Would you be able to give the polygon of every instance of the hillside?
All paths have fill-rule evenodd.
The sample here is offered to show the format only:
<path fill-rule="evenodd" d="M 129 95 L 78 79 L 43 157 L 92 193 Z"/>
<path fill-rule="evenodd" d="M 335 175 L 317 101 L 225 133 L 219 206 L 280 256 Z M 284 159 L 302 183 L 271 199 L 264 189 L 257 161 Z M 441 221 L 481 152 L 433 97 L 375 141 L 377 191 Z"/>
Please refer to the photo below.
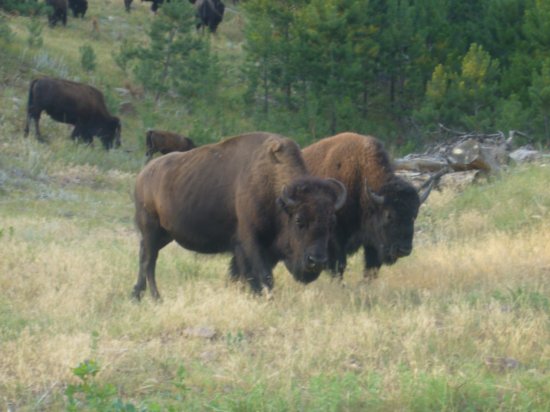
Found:
<path fill-rule="evenodd" d="M 144 160 L 144 132 L 149 127 L 172 128 L 199 138 L 200 143 L 249 130 L 247 120 L 230 111 L 205 124 L 209 114 L 190 111 L 164 96 L 156 107 L 110 58 L 125 35 L 145 33 L 151 16 L 148 4 L 135 1 L 132 13 L 127 15 L 120 0 L 96 0 L 83 21 L 70 19 L 66 28 L 42 28 L 43 46 L 32 50 L 26 46 L 27 18 L 10 16 L 9 24 L 16 37 L 2 49 L 0 68 L 0 337 L 0 408 L 11 411 L 58 410 L 122 411 L 429 411 L 546 411 L 550 409 L 550 195 L 550 164 L 537 164 L 509 168 L 500 176 L 460 192 L 449 190 L 432 193 L 417 219 L 414 254 L 382 269 L 378 280 L 363 282 L 361 253 L 351 257 L 344 287 L 325 274 L 308 287 L 296 283 L 281 264 L 276 268 L 274 299 L 267 302 L 227 283 L 228 256 L 206 256 L 188 252 L 172 244 L 161 251 L 156 275 L 164 301 L 157 305 L 147 295 L 138 305 L 129 298 L 137 275 L 139 238 L 133 223 L 133 185 Z M 41 125 L 49 144 L 22 137 L 29 80 L 40 74 L 60 75 L 94 84 L 106 92 L 109 103 L 123 118 L 123 147 L 106 153 L 98 144 L 88 147 L 70 142 L 70 129 L 43 116 Z M 230 13 L 211 42 L 227 70 L 235 70 L 241 44 L 238 13 Z M 81 70 L 79 47 L 89 41 L 98 58 L 98 70 L 89 74 Z M 91 18 L 99 17 L 100 38 L 91 38 Z M 120 113 L 121 102 L 130 101 L 136 112 Z M 135 97 L 123 95 L 116 88 L 136 89 Z"/>

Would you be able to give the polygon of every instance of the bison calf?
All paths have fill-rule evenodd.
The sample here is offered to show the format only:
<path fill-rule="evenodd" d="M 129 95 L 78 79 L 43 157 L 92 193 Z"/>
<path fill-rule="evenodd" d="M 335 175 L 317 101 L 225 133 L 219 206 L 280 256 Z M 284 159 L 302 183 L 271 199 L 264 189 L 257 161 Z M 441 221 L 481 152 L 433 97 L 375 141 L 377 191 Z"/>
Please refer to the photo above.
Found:
<path fill-rule="evenodd" d="M 165 154 L 172 152 L 184 152 L 192 149 L 196 147 L 192 140 L 189 138 L 172 132 L 156 130 L 149 130 L 146 134 L 146 144 L 147 152 L 146 150 L 147 162 L 151 160 L 153 155 L 158 152 Z"/>
<path fill-rule="evenodd" d="M 255 293 L 273 287 L 272 269 L 281 259 L 297 281 L 305 283 L 315 280 L 328 261 L 327 246 L 335 219 L 335 213 L 345 202 L 346 190 L 338 180 L 317 178 L 309 175 L 297 144 L 282 136 L 266 133 L 252 133 L 227 139 L 216 144 L 205 145 L 184 153 L 171 153 L 153 160 L 138 174 L 135 190 L 136 223 L 141 235 L 138 278 L 132 294 L 138 300 L 149 283 L 151 295 L 156 299 L 160 298 L 155 279 L 155 266 L 159 251 L 173 240 L 186 249 L 209 254 L 229 252 L 233 255 L 230 268 L 233 279 L 246 279 Z"/>
<path fill-rule="evenodd" d="M 38 140 L 43 140 L 40 133 L 39 124 L 42 111 L 45 111 L 55 121 L 75 125 L 70 138 L 74 140 L 81 138 L 88 144 L 92 143 L 93 137 L 98 136 L 106 149 L 120 146 L 121 123 L 118 117 L 110 115 L 106 106 L 103 95 L 100 91 L 93 87 L 88 85 L 67 80 L 48 77 L 42 77 L 31 82 L 29 89 L 26 123 L 24 133 L 28 136 L 30 123 L 33 119 L 35 126 L 35 133 Z"/>
<path fill-rule="evenodd" d="M 346 255 L 355 252 L 363 246 L 366 278 L 375 278 L 382 264 L 392 264 L 399 258 L 410 254 L 413 246 L 414 224 L 421 203 L 425 201 L 429 194 L 433 183 L 432 179 L 418 191 L 409 183 L 395 174 L 388 154 L 379 140 L 370 136 L 364 136 L 353 133 L 344 133 L 323 139 L 303 149 L 303 155 L 310 173 L 323 178 L 331 177 L 339 180 L 347 187 L 348 196 L 345 204 L 337 215 L 337 224 L 331 243 L 331 257 L 328 267 L 341 278 L 346 266 Z"/>

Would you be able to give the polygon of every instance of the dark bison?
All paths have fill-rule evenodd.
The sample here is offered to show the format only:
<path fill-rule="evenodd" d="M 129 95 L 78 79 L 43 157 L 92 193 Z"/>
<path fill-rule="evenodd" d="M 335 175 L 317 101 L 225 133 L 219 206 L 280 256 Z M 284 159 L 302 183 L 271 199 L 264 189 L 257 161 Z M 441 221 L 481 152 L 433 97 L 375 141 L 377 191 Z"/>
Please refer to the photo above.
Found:
<path fill-rule="evenodd" d="M 142 2 L 152 2 L 151 9 L 152 11 L 156 13 L 160 5 L 163 4 L 164 0 L 142 0 Z M 170 2 L 170 0 L 167 0 L 165 1 Z"/>
<path fill-rule="evenodd" d="M 369 279 L 375 278 L 382 264 L 392 265 L 399 258 L 410 254 L 413 246 L 414 224 L 421 203 L 425 201 L 432 187 L 433 179 L 418 191 L 409 183 L 395 174 L 391 161 L 381 142 L 373 137 L 350 133 L 344 133 L 323 139 L 303 149 L 303 155 L 309 171 L 316 176 L 337 179 L 345 185 L 348 194 L 346 202 L 337 215 L 337 223 L 331 243 L 329 267 L 333 274 L 342 278 L 346 265 L 346 255 L 355 252 L 362 246 L 364 251 L 365 267 L 365 277 Z"/>
<path fill-rule="evenodd" d="M 182 152 L 190 150 L 196 147 L 193 141 L 189 138 L 172 132 L 156 130 L 149 130 L 146 134 L 146 144 L 147 152 L 146 150 L 147 162 L 151 160 L 153 155 L 158 152 L 165 154 L 172 152 Z"/>
<path fill-rule="evenodd" d="M 46 4 L 49 6 L 48 17 L 49 25 L 53 27 L 57 24 L 60 20 L 65 27 L 67 20 L 67 0 L 46 0 Z"/>
<path fill-rule="evenodd" d="M 75 18 L 79 17 L 84 18 L 85 15 L 88 8 L 88 1 L 86 0 L 68 0 L 68 5 L 69 7 L 72 11 Z"/>
<path fill-rule="evenodd" d="M 224 3 L 220 0 L 190 0 L 191 3 L 194 4 L 197 10 L 197 29 L 204 27 L 209 27 L 210 32 L 214 33 L 219 25 L 223 19 L 225 8 Z"/>
<path fill-rule="evenodd" d="M 125 8 L 127 12 L 130 12 L 131 4 L 133 0 L 124 0 L 124 2 Z"/>
<path fill-rule="evenodd" d="M 103 94 L 98 90 L 91 86 L 71 81 L 47 77 L 43 77 L 30 82 L 25 131 L 25 137 L 28 136 L 30 120 L 35 122 L 35 132 L 37 139 L 42 140 L 39 128 L 39 123 L 42 110 L 46 112 L 54 121 L 75 125 L 71 135 L 72 140 L 80 138 L 87 143 L 91 143 L 94 136 L 98 136 L 106 149 L 120 146 L 120 140 L 121 124 L 119 118 L 109 114 L 105 104 Z"/>
<path fill-rule="evenodd" d="M 156 299 L 160 298 L 155 281 L 155 266 L 159 251 L 173 240 L 186 249 L 208 254 L 228 252 L 233 254 L 230 269 L 233 280 L 246 279 L 255 293 L 273 287 L 272 269 L 278 261 L 284 260 L 286 266 L 296 280 L 307 283 L 316 279 L 328 260 L 327 250 L 329 238 L 335 219 L 335 213 L 344 203 L 347 194 L 344 186 L 335 179 L 321 179 L 308 174 L 298 145 L 289 139 L 271 133 L 251 133 L 230 138 L 215 144 L 204 145 L 188 152 L 167 154 L 152 161 L 138 174 L 135 191 L 136 223 L 141 235 L 138 279 L 132 294 L 138 300 L 149 283 L 151 295 Z"/>

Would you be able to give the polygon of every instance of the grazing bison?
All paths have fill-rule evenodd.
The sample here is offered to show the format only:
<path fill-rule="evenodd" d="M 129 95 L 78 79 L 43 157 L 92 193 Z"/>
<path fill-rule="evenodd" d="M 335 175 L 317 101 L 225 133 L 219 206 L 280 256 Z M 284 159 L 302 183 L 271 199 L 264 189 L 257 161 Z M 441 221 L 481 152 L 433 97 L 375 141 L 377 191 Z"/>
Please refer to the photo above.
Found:
<path fill-rule="evenodd" d="M 72 11 L 75 18 L 79 17 L 83 18 L 86 13 L 88 6 L 88 1 L 86 0 L 68 0 L 68 5 L 69 7 Z"/>
<path fill-rule="evenodd" d="M 303 155 L 309 171 L 314 175 L 326 178 L 331 177 L 339 180 L 345 185 L 348 194 L 346 202 L 337 215 L 337 223 L 331 243 L 329 267 L 334 274 L 342 278 L 346 265 L 346 255 L 355 252 L 362 246 L 364 251 L 365 267 L 365 277 L 369 279 L 376 278 L 379 268 L 384 264 L 392 264 L 399 258 L 410 254 L 413 246 L 414 224 L 421 203 L 425 201 L 433 185 L 433 179 L 419 193 L 410 183 L 395 175 L 390 159 L 381 142 L 373 137 L 360 135 L 353 133 L 344 133 L 323 139 L 303 149 Z"/>
<path fill-rule="evenodd" d="M 204 27 L 208 27 L 211 33 L 215 33 L 216 29 L 223 19 L 225 8 L 224 3 L 220 0 L 190 0 L 191 3 L 194 4 L 197 10 L 197 29 Z"/>
<path fill-rule="evenodd" d="M 120 140 L 121 124 L 119 118 L 110 115 L 106 107 L 102 93 L 95 88 L 84 84 L 66 80 L 47 77 L 42 77 L 32 81 L 29 88 L 29 92 L 25 130 L 25 137 L 28 136 L 30 120 L 35 122 L 35 133 L 38 140 L 43 140 L 40 133 L 39 124 L 41 114 L 44 110 L 54 121 L 75 125 L 71 135 L 72 140 L 80 138 L 87 143 L 91 143 L 94 136 L 98 136 L 106 149 L 120 146 Z"/>
<path fill-rule="evenodd" d="M 56 25 L 59 20 L 65 27 L 67 20 L 67 0 L 46 0 L 46 3 L 49 7 L 48 17 L 49 25 L 52 27 Z"/>
<path fill-rule="evenodd" d="M 127 12 L 130 12 L 131 6 L 131 4 L 133 0 L 124 0 L 124 2 L 125 8 Z"/>
<path fill-rule="evenodd" d="M 189 138 L 172 132 L 156 130 L 149 130 L 146 134 L 146 145 L 147 149 L 146 154 L 148 163 L 152 158 L 153 154 L 159 152 L 162 154 L 166 154 L 172 152 L 184 152 L 195 148 L 194 142 Z"/>
<path fill-rule="evenodd" d="M 334 179 L 321 179 L 308 174 L 298 145 L 291 140 L 278 135 L 266 133 L 251 133 L 230 138 L 215 144 L 204 145 L 188 152 L 167 154 L 152 161 L 138 174 L 135 191 L 136 223 L 141 235 L 138 279 L 132 294 L 138 300 L 149 283 L 151 295 L 156 299 L 160 298 L 155 279 L 155 266 L 159 251 L 173 240 L 186 249 L 208 254 L 228 252 L 233 254 L 230 269 L 233 280 L 246 279 L 255 293 L 273 287 L 272 269 L 278 261 L 283 260 L 295 279 L 306 284 L 315 280 L 328 261 L 327 249 L 336 211 L 345 203 L 346 191 L 342 184 Z"/>
<path fill-rule="evenodd" d="M 156 13 L 160 5 L 163 4 L 164 0 L 142 0 L 142 2 L 152 2 L 151 9 L 152 11 Z M 170 0 L 167 0 L 165 1 L 170 2 Z"/>

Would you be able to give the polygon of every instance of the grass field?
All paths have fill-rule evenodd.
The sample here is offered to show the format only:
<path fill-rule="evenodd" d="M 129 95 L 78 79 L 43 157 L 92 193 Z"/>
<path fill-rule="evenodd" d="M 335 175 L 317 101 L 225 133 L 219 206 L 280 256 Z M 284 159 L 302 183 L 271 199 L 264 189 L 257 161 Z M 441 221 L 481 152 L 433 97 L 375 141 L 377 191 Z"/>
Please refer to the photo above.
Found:
<path fill-rule="evenodd" d="M 132 411 L 549 411 L 550 403 L 550 164 L 512 168 L 496 179 L 462 192 L 434 192 L 420 211 L 413 254 L 382 270 L 379 279 L 367 285 L 361 278 L 362 255 L 351 257 L 344 288 L 326 275 L 307 287 L 296 283 L 281 265 L 276 268 L 274 299 L 266 302 L 227 282 L 228 255 L 211 257 L 188 252 L 172 244 L 161 251 L 156 274 L 163 303 L 154 303 L 147 294 L 140 304 L 129 299 L 138 268 L 138 236 L 133 223 L 132 185 L 144 159 L 140 140 L 147 121 L 140 117 L 141 103 L 137 101 L 138 114 L 124 118 L 124 146 L 130 149 L 107 152 L 69 142 L 70 129 L 44 118 L 43 131 L 51 138 L 48 146 L 22 137 L 27 81 L 39 71 L 35 55 L 47 53 L 48 72 L 65 68 L 69 74 L 78 71 L 78 54 L 73 51 L 90 21 L 68 20 L 69 48 L 59 46 L 65 31 L 44 29 L 44 50 L 24 50 L 25 21 L 20 16 L 9 21 L 16 35 L 11 51 L 13 59 L 0 64 L 0 199 L 0 409 L 13 411 L 58 410 Z M 122 28 L 138 31 L 150 16 L 145 3 L 134 2 L 137 10 L 127 17 L 120 1 L 94 1 L 89 16 L 100 15 L 101 38 L 93 45 L 106 47 Z M 106 62 L 96 81 L 123 85 L 124 76 L 113 68 L 108 48 L 97 47 L 98 57 Z M 238 43 L 239 36 L 232 25 L 222 26 L 216 45 L 227 54 L 225 42 Z M 168 113 L 175 113 L 178 107 L 166 106 Z"/>

